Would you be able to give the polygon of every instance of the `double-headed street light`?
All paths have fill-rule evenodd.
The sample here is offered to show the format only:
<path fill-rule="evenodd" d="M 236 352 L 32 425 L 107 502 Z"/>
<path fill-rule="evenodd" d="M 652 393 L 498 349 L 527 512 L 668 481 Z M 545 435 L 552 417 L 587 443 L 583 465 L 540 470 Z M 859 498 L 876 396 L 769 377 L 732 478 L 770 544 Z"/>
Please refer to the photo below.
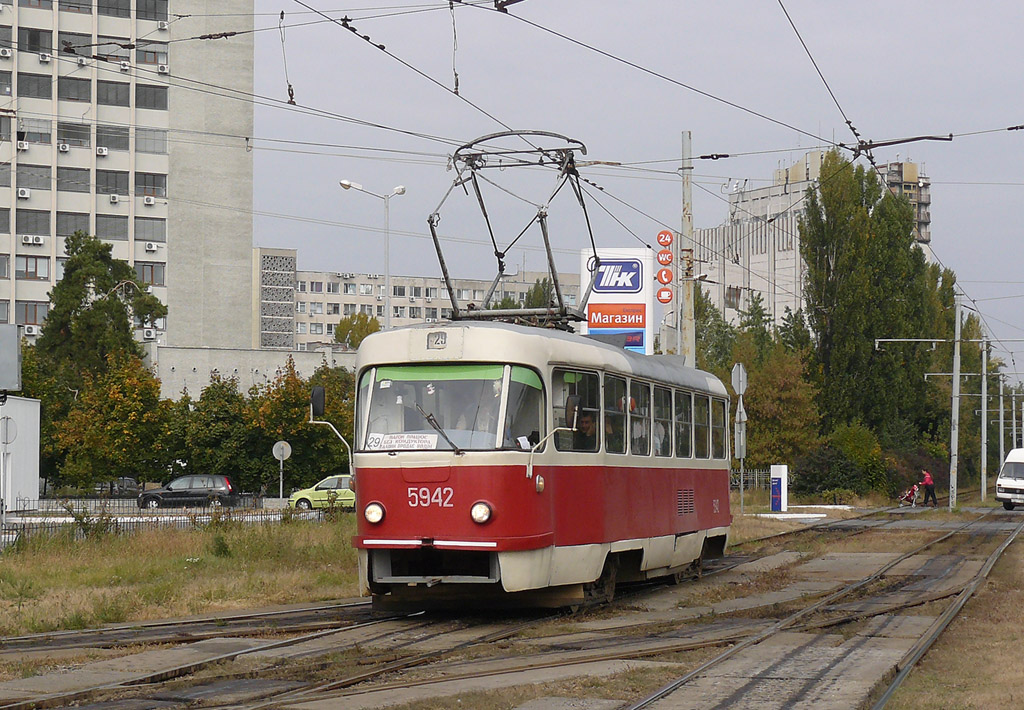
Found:
<path fill-rule="evenodd" d="M 339 184 L 344 190 L 354 189 L 382 200 L 385 208 L 385 222 L 384 226 L 385 238 L 384 248 L 385 252 L 385 314 L 384 329 L 390 329 L 391 325 L 392 307 L 391 303 L 392 293 L 390 278 L 389 217 L 389 202 L 391 197 L 405 194 L 406 188 L 400 185 L 394 188 L 390 194 L 384 195 L 378 194 L 365 189 L 360 184 L 347 180 L 341 180 Z"/>

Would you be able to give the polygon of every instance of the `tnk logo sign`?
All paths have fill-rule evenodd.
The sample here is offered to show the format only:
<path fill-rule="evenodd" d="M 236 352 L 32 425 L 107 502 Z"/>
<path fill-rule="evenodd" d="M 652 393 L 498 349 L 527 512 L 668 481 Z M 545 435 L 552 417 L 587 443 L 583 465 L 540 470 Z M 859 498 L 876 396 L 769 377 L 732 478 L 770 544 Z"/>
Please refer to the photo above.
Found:
<path fill-rule="evenodd" d="M 641 280 L 642 270 L 641 261 L 634 259 L 624 260 L 603 260 L 598 269 L 598 273 L 594 288 L 595 292 L 608 293 L 640 293 L 642 284 Z"/>

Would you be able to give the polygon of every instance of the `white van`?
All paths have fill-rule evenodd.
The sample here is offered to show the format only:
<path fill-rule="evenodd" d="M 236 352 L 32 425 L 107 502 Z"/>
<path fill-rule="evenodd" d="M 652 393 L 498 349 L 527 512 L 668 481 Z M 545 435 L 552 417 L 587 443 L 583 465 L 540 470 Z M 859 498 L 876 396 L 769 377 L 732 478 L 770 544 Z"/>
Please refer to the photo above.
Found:
<path fill-rule="evenodd" d="M 1013 510 L 1016 505 L 1024 505 L 1024 447 L 1010 450 L 997 476 L 996 485 L 996 500 L 1001 502 L 1006 510 Z"/>

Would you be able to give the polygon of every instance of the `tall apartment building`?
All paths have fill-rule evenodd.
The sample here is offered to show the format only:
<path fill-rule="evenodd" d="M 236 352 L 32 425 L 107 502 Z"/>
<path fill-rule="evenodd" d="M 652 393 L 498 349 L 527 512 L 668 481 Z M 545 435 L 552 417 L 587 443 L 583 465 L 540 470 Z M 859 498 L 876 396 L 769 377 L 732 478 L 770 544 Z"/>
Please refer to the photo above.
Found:
<path fill-rule="evenodd" d="M 253 34 L 215 40 L 184 40 L 206 34 L 253 29 L 253 0 L 13 0 L 0 0 L 0 322 L 16 322 L 31 340 L 48 313 L 48 292 L 63 274 L 65 237 L 81 229 L 113 244 L 113 255 L 128 262 L 169 308 L 167 321 L 138 335 L 172 345 L 249 348 L 253 325 L 237 314 L 251 312 L 252 185 L 253 163 L 245 138 L 253 132 L 253 105 L 227 91 L 253 92 Z"/>
<path fill-rule="evenodd" d="M 696 269 L 708 277 L 702 285 L 729 323 L 738 323 L 741 311 L 747 308 L 754 293 L 759 294 L 766 309 L 777 324 L 784 316 L 787 307 L 794 312 L 802 306 L 804 265 L 799 255 L 799 220 L 803 216 L 806 190 L 817 186 L 825 153 L 811 150 L 789 168 L 776 169 L 771 186 L 749 189 L 742 182 L 734 186 L 729 196 L 729 219 L 717 227 L 694 230 Z M 926 251 L 930 242 L 930 180 L 916 163 L 894 162 L 879 165 L 879 172 L 885 184 L 896 193 L 907 197 L 915 211 L 914 237 Z"/>
<path fill-rule="evenodd" d="M 296 267 L 296 249 L 254 248 L 253 253 L 254 288 L 253 303 L 258 305 L 253 319 L 259 323 L 260 337 L 258 347 L 304 351 L 334 343 L 335 325 L 343 318 L 360 313 L 376 318 L 383 324 L 387 302 L 384 275 L 341 272 L 299 271 Z M 392 327 L 447 320 L 451 315 L 450 299 L 443 280 L 439 277 L 405 276 L 391 275 Z M 530 288 L 548 276 L 547 272 L 521 272 L 506 277 L 495 292 L 494 301 L 508 296 L 518 303 L 523 303 Z M 454 283 L 459 304 L 474 303 L 480 307 L 491 284 L 490 280 L 456 279 Z M 580 296 L 579 274 L 559 273 L 560 286 L 569 305 L 576 305 Z"/>

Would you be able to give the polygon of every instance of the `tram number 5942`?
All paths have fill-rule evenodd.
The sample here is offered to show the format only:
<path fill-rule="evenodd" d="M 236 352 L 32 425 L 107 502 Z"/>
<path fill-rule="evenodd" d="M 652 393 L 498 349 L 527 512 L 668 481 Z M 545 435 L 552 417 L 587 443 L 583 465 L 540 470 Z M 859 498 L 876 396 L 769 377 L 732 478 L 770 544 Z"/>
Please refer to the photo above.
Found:
<path fill-rule="evenodd" d="M 408 496 L 408 500 L 410 507 L 428 507 L 432 505 L 440 507 L 454 507 L 452 500 L 454 490 L 450 487 L 436 487 L 432 489 L 427 487 L 409 487 L 407 491 Z"/>

